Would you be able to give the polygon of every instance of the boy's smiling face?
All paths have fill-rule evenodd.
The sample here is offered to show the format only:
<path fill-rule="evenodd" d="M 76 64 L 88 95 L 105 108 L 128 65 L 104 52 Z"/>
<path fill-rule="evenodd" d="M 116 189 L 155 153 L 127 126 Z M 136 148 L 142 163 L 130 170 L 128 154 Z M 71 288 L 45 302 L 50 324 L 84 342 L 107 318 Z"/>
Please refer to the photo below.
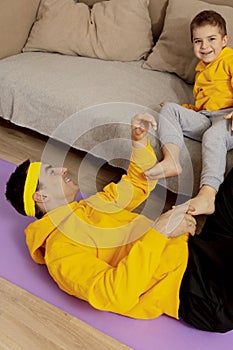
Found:
<path fill-rule="evenodd" d="M 222 36 L 218 26 L 204 25 L 205 26 L 198 27 L 193 30 L 193 48 L 195 56 L 200 60 L 207 64 L 211 62 L 217 58 L 227 43 L 228 37 L 227 35 Z"/>

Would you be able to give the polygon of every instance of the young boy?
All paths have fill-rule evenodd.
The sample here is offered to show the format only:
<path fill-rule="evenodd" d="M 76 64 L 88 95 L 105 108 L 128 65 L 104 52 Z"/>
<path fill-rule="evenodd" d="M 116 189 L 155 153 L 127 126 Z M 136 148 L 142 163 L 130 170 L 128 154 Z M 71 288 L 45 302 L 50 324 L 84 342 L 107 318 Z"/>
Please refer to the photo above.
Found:
<path fill-rule="evenodd" d="M 228 39 L 226 28 L 226 23 L 223 17 L 214 11 L 206 10 L 197 14 L 190 24 L 191 38 L 193 45 L 194 55 L 200 60 L 196 67 L 196 77 L 193 91 L 195 100 L 195 105 L 186 104 L 180 105 L 174 103 L 164 102 L 160 104 L 162 108 L 159 115 L 159 126 L 158 131 L 161 142 L 164 159 L 149 170 L 145 172 L 147 179 L 158 179 L 164 177 L 175 176 L 180 174 L 182 170 L 179 160 L 180 150 L 183 144 L 183 135 L 202 142 L 202 170 L 199 194 L 190 201 L 189 212 L 194 215 L 214 213 L 215 207 L 215 197 L 221 183 L 223 182 L 226 164 L 226 157 L 227 151 L 233 148 L 233 49 L 226 47 Z"/>

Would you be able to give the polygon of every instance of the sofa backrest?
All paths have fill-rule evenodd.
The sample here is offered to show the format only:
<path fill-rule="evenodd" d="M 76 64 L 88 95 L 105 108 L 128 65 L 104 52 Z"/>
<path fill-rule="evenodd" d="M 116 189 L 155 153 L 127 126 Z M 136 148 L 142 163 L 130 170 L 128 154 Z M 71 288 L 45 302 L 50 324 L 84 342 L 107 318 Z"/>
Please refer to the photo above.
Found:
<path fill-rule="evenodd" d="M 40 0 L 1 0 L 0 9 L 0 58 L 1 58 L 16 54 L 20 52 L 26 41 L 32 25 L 35 19 L 38 7 Z"/>
<path fill-rule="evenodd" d="M 1 0 L 0 17 L 0 58 L 6 57 L 12 55 L 20 53 L 28 37 L 31 28 L 35 20 L 39 4 L 41 0 Z M 167 5 L 169 0 L 150 0 L 149 9 L 152 25 L 152 29 L 155 43 L 157 41 L 162 31 Z M 233 7 L 233 3 L 232 0 L 201 0 L 209 3 L 221 5 L 225 5 Z M 77 0 L 77 1 L 86 3 L 87 5 L 91 6 L 95 3 L 103 0 Z"/>

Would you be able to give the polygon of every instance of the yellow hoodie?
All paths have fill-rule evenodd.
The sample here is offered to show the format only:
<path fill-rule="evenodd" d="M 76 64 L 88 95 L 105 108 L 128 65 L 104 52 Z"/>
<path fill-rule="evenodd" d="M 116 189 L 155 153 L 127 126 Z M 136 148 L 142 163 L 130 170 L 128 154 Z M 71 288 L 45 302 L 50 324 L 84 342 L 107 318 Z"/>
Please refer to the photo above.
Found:
<path fill-rule="evenodd" d="M 143 171 L 153 166 L 156 160 L 153 150 L 149 144 L 143 149 L 133 148 L 129 167 L 127 172 L 118 184 L 112 183 L 106 186 L 103 191 L 87 199 L 65 205 L 57 208 L 46 214 L 43 218 L 32 223 L 25 230 L 27 246 L 34 261 L 40 264 L 46 264 L 50 274 L 62 290 L 81 299 L 88 301 L 94 308 L 117 313 L 134 318 L 149 319 L 156 317 L 164 313 L 178 319 L 179 297 L 179 289 L 183 274 L 187 265 L 188 253 L 187 241 L 188 234 L 170 240 L 152 228 L 153 222 L 144 216 L 131 211 L 147 198 L 150 192 L 155 187 L 156 181 L 147 182 L 143 175 Z"/>
<path fill-rule="evenodd" d="M 195 100 L 195 105 L 185 104 L 181 105 L 187 108 L 197 111 L 203 110 L 214 111 L 233 107 L 233 48 L 225 47 L 216 59 L 208 64 L 206 64 L 202 61 L 199 62 L 196 67 L 196 75 L 194 87 L 193 92 Z"/>

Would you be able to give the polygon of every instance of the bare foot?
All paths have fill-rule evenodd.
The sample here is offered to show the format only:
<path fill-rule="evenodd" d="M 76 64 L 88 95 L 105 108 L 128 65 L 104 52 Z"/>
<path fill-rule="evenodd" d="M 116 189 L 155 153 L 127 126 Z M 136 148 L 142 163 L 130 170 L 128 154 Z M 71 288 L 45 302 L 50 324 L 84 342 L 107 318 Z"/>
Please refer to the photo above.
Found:
<path fill-rule="evenodd" d="M 209 186 L 205 185 L 200 189 L 200 190 L 197 196 L 190 200 L 189 203 L 189 208 L 187 212 L 188 213 L 192 215 L 198 215 L 205 214 L 209 215 L 213 213 L 215 210 L 215 204 L 216 190 Z"/>
<path fill-rule="evenodd" d="M 175 176 L 179 175 L 182 171 L 182 170 L 179 159 L 180 149 L 177 145 L 170 143 L 163 145 L 162 150 L 164 157 L 164 159 L 153 167 L 153 168 L 147 170 L 144 174 L 147 180 L 154 180 L 169 177 Z"/>
<path fill-rule="evenodd" d="M 158 179 L 175 176 L 179 175 L 182 171 L 182 169 L 180 163 L 174 162 L 174 160 L 170 158 L 169 159 L 165 159 L 157 164 L 152 168 L 144 172 L 145 177 L 149 180 L 153 180 Z"/>

